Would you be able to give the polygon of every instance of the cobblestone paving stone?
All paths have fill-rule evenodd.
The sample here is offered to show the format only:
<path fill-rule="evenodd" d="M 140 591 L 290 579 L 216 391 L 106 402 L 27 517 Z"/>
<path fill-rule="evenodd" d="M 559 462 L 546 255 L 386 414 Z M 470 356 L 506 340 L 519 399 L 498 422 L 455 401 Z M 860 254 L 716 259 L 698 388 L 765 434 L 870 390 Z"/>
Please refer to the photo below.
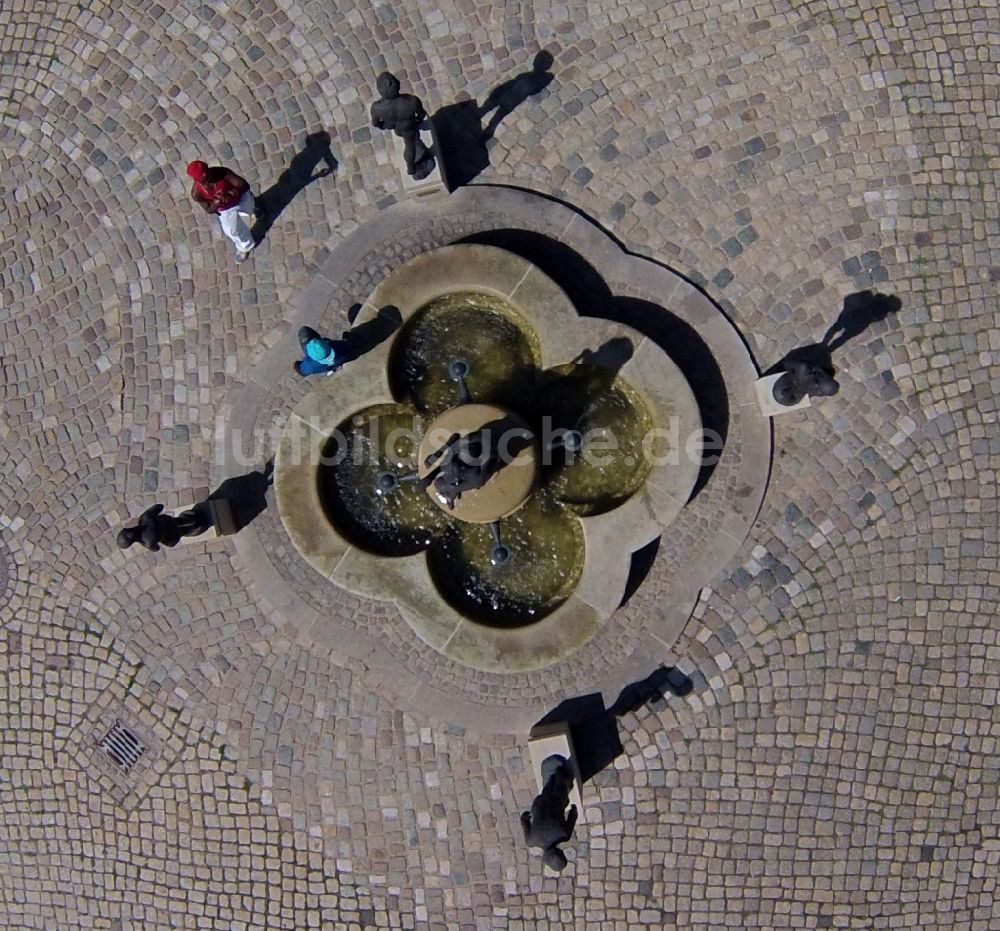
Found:
<path fill-rule="evenodd" d="M 0 554 L 9 576 L 0 603 L 1 914 L 9 928 L 436 928 L 931 928 L 987 931 L 1000 925 L 997 737 L 998 463 L 996 379 L 1000 374 L 996 4 L 876 2 L 457 2 L 359 5 L 302 0 L 134 4 L 11 1 L 0 10 L 0 177 L 3 248 L 0 252 Z M 902 310 L 835 353 L 842 393 L 774 423 L 776 457 L 765 507 L 740 556 L 705 590 L 674 654 L 649 660 L 678 665 L 695 681 L 693 694 L 621 718 L 623 753 L 596 776 L 566 874 L 550 877 L 518 841 L 516 815 L 535 793 L 519 736 L 481 736 L 401 713 L 355 669 L 287 638 L 267 604 L 252 598 L 226 540 L 189 543 L 168 554 L 118 553 L 112 531 L 153 501 L 184 505 L 212 485 L 216 421 L 239 374 L 274 336 L 330 247 L 401 195 L 385 140 L 366 127 L 374 73 L 397 68 L 431 109 L 475 96 L 527 67 L 540 47 L 554 52 L 554 83 L 502 122 L 480 181 L 517 184 L 576 204 L 634 251 L 665 262 L 704 286 L 741 328 L 762 368 L 826 331 L 847 293 L 871 286 L 901 296 Z M 188 206 L 182 165 L 199 154 L 231 164 L 261 188 L 274 182 L 309 131 L 329 130 L 339 169 L 298 194 L 252 259 L 237 269 L 215 225 Z M 119 805 L 85 747 L 100 714 L 122 708 L 152 737 L 149 765 L 157 777 Z M 629 610 L 651 613 L 669 582 L 654 568 Z"/>

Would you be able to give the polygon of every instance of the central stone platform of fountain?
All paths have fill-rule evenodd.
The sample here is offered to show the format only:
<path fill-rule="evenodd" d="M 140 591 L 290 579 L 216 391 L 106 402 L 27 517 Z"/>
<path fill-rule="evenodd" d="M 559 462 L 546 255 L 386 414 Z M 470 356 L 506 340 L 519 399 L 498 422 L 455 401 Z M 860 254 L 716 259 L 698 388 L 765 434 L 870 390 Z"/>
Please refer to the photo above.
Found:
<path fill-rule="evenodd" d="M 526 421 L 513 412 L 498 405 L 467 403 L 445 411 L 435 419 L 420 445 L 418 455 L 418 476 L 425 481 L 434 473 L 434 467 L 428 462 L 452 437 L 466 437 L 484 430 L 505 447 L 501 452 L 502 465 L 483 486 L 464 491 L 451 505 L 430 481 L 426 484 L 426 490 L 431 499 L 458 520 L 476 523 L 492 523 L 510 515 L 523 505 L 538 482 L 540 471 L 537 443 Z"/>
<path fill-rule="evenodd" d="M 695 397 L 678 368 L 657 344 L 627 326 L 578 316 L 566 294 L 533 264 L 503 249 L 482 245 L 453 245 L 422 254 L 389 274 L 366 301 L 361 320 L 392 308 L 404 323 L 394 338 L 346 368 L 343 377 L 325 379 L 295 407 L 276 453 L 275 486 L 280 517 L 300 554 L 330 582 L 360 595 L 393 601 L 420 638 L 450 658 L 478 669 L 498 672 L 536 669 L 556 662 L 586 644 L 623 599 L 633 552 L 654 540 L 682 509 L 698 477 L 700 421 Z M 483 475 L 460 461 L 470 445 L 496 460 Z"/>

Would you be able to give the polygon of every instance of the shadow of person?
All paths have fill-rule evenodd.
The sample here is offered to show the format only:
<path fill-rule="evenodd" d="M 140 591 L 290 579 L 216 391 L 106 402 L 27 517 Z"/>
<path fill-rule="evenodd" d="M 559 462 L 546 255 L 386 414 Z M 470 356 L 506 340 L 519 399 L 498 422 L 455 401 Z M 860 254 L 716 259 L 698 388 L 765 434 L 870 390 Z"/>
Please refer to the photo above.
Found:
<path fill-rule="evenodd" d="M 484 143 L 493 137 L 500 123 L 518 106 L 530 97 L 538 94 L 550 84 L 554 76 L 549 70 L 554 62 L 554 57 L 550 52 L 543 50 L 536 55 L 533 61 L 531 70 L 519 74 L 513 78 L 500 84 L 490 92 L 479 110 L 480 119 L 484 118 L 490 111 L 494 111 L 493 115 L 481 131 L 481 139 Z"/>
<path fill-rule="evenodd" d="M 258 200 L 263 213 L 252 230 L 256 244 L 262 242 L 278 216 L 304 188 L 314 181 L 332 174 L 339 166 L 330 148 L 331 138 L 328 132 L 321 131 L 307 135 L 304 147 L 293 158 L 274 184 L 260 194 Z M 317 170 L 321 163 L 326 166 Z"/>
<path fill-rule="evenodd" d="M 554 78 L 549 71 L 554 61 L 552 53 L 543 50 L 534 59 L 532 70 L 525 72 L 499 85 L 489 93 L 483 105 L 479 106 L 474 100 L 465 100 L 440 108 L 430 117 L 434 138 L 434 154 L 438 160 L 443 179 L 450 192 L 472 182 L 490 163 L 486 143 L 495 133 L 501 121 L 530 96 L 540 93 Z M 482 122 L 484 116 L 495 111 L 484 129 Z"/>
<path fill-rule="evenodd" d="M 823 342 L 831 353 L 862 333 L 873 323 L 883 320 L 899 311 L 902 305 L 901 299 L 894 295 L 886 295 L 869 289 L 864 291 L 852 293 L 844 298 L 843 307 L 839 315 L 823 337 Z"/>
<path fill-rule="evenodd" d="M 228 501 L 237 533 L 260 515 L 267 507 L 266 494 L 273 481 L 273 470 L 274 466 L 273 459 L 268 461 L 262 471 L 254 471 L 244 475 L 227 479 L 219 485 L 199 507 L 207 507 L 207 501 L 222 499 Z"/>
<path fill-rule="evenodd" d="M 355 358 L 370 351 L 390 337 L 401 327 L 403 322 L 400 310 L 396 306 L 388 305 L 381 308 L 373 318 L 355 326 L 344 332 L 342 338 L 349 346 Z M 358 312 L 352 307 L 348 314 L 348 319 L 352 322 L 357 318 Z"/>

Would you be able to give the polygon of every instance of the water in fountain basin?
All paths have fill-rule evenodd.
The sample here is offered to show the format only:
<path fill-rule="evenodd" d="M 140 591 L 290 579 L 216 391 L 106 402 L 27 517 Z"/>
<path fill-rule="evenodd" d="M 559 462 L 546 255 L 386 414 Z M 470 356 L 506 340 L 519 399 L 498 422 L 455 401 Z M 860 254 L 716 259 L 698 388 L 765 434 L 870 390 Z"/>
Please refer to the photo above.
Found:
<path fill-rule="evenodd" d="M 562 603 L 574 589 L 582 571 L 585 548 L 582 528 L 578 520 L 544 492 L 538 492 L 513 514 L 501 521 L 500 529 L 503 545 L 509 549 L 511 559 L 504 565 L 494 565 L 491 559 L 494 543 L 488 524 L 457 523 L 431 547 L 429 563 L 435 583 L 446 599 L 462 613 L 488 626 L 517 627 L 536 621 Z"/>
<path fill-rule="evenodd" d="M 424 428 L 424 420 L 410 410 L 392 405 L 381 405 L 362 412 L 341 425 L 324 450 L 326 464 L 321 467 L 319 477 L 321 496 L 331 521 L 349 539 L 361 548 L 384 555 L 406 555 L 421 551 L 448 521 L 419 484 L 402 482 L 386 493 L 378 490 L 379 476 L 385 472 L 400 478 L 416 469 L 416 449 Z"/>
<path fill-rule="evenodd" d="M 467 383 L 472 399 L 479 402 L 510 403 L 528 393 L 539 356 L 537 347 L 512 310 L 498 298 L 479 292 L 461 292 L 443 296 L 429 303 L 414 316 L 397 338 L 390 364 L 390 379 L 394 395 L 401 401 L 413 403 L 419 410 L 435 414 L 457 405 L 459 398 L 459 389 L 449 370 L 450 364 L 458 357 L 469 365 Z"/>
<path fill-rule="evenodd" d="M 645 441 L 652 425 L 646 406 L 612 369 L 581 360 L 541 373 L 537 346 L 502 300 L 472 292 L 446 295 L 417 312 L 397 338 L 390 362 L 390 382 L 400 405 L 379 405 L 352 417 L 329 442 L 326 453 L 331 462 L 320 470 L 321 491 L 329 518 L 346 537 L 365 550 L 388 556 L 413 554 L 426 548 L 431 576 L 444 597 L 462 614 L 488 626 L 513 628 L 532 623 L 555 609 L 573 592 L 582 571 L 585 551 L 583 529 L 577 517 L 601 513 L 625 501 L 641 486 L 650 468 Z M 417 468 L 416 452 L 420 437 L 435 415 L 459 403 L 460 392 L 450 368 L 456 358 L 468 363 L 467 385 L 474 401 L 502 403 L 526 417 L 538 436 L 552 429 L 576 429 L 585 436 L 582 451 L 555 450 L 531 499 L 501 523 L 502 544 L 509 549 L 509 562 L 497 558 L 489 525 L 459 522 L 436 506 L 420 484 L 397 481 Z"/>
<path fill-rule="evenodd" d="M 602 513 L 619 505 L 639 489 L 650 469 L 649 454 L 661 454 L 662 450 L 646 441 L 651 436 L 652 420 L 645 405 L 638 396 L 607 370 L 594 366 L 575 364 L 558 368 L 546 373 L 546 384 L 541 394 L 556 427 L 579 430 L 585 438 L 581 452 L 555 451 L 544 479 L 547 491 L 582 515 Z"/>

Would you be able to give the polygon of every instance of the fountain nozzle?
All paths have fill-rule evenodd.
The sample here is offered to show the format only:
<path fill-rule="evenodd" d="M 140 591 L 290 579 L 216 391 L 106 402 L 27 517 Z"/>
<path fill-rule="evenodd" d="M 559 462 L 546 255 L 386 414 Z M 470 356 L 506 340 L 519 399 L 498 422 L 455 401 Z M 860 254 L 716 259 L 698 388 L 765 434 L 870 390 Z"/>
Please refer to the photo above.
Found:
<path fill-rule="evenodd" d="M 504 545 L 500 544 L 492 548 L 490 554 L 490 561 L 493 566 L 501 567 L 507 565 L 511 559 L 511 551 Z"/>
<path fill-rule="evenodd" d="M 465 379 L 468 374 L 470 369 L 469 365 L 465 360 L 459 359 L 454 359 L 449 366 L 449 374 L 453 381 L 458 383 L 461 403 L 466 404 L 471 402 L 471 397 Z"/>
<path fill-rule="evenodd" d="M 398 481 L 395 475 L 390 472 L 381 472 L 376 476 L 375 483 L 377 491 L 383 494 L 391 493 L 397 487 Z"/>
<path fill-rule="evenodd" d="M 389 494 L 393 492 L 403 483 L 415 483 L 420 484 L 422 481 L 417 471 L 412 472 L 402 476 L 396 476 L 393 472 L 385 471 L 377 474 L 375 480 L 376 491 L 380 494 Z"/>
<path fill-rule="evenodd" d="M 502 543 L 500 535 L 499 524 L 499 519 L 490 523 L 490 530 L 494 544 L 490 552 L 490 561 L 493 566 L 499 567 L 506 566 L 511 560 L 512 554 L 509 548 Z"/>
<path fill-rule="evenodd" d="M 583 435 L 579 430 L 571 429 L 564 432 L 560 435 L 553 438 L 548 447 L 549 451 L 553 451 L 560 448 L 564 448 L 569 453 L 577 453 L 582 449 L 584 441 Z"/>

